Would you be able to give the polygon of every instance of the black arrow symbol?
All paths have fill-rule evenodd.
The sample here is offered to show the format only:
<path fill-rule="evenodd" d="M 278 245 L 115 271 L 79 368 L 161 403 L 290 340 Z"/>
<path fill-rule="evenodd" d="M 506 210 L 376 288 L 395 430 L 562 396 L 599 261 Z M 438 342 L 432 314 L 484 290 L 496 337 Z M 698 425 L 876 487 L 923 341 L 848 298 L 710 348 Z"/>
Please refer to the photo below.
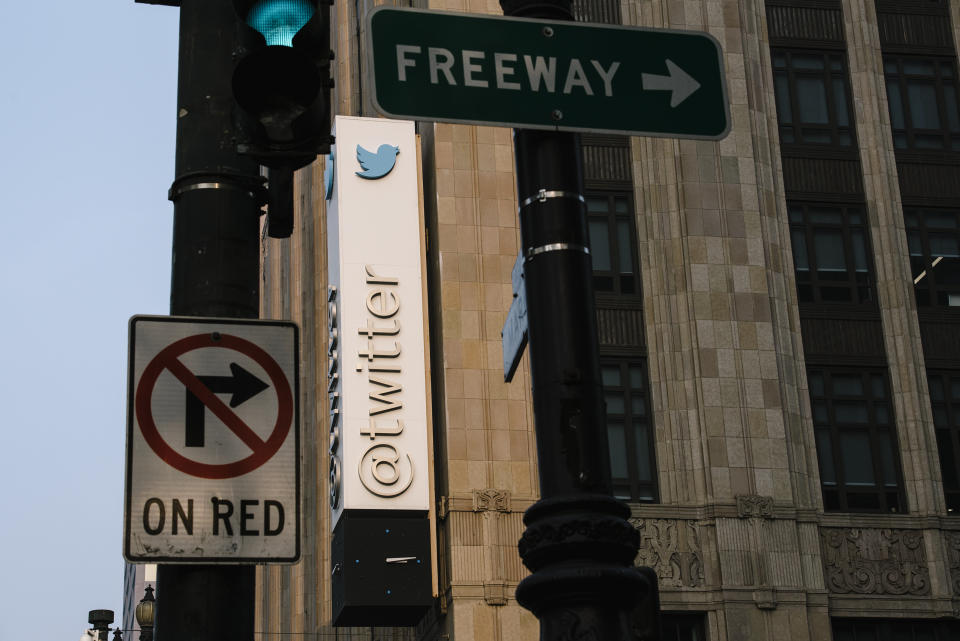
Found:
<path fill-rule="evenodd" d="M 231 376 L 197 376 L 198 380 L 202 383 L 214 394 L 232 394 L 229 406 L 234 409 L 270 386 L 265 383 L 236 363 L 230 363 Z M 205 407 L 201 400 L 187 387 L 186 392 L 185 440 L 185 447 L 203 447 L 205 440 Z"/>

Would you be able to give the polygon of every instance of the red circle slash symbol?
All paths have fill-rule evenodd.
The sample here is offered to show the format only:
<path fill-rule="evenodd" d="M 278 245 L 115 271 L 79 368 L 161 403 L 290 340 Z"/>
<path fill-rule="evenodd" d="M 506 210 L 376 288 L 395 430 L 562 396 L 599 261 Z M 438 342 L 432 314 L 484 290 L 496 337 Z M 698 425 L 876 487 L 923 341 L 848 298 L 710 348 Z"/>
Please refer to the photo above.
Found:
<path fill-rule="evenodd" d="M 254 343 L 232 335 L 205 333 L 184 338 L 173 343 L 162 350 L 152 359 L 143 372 L 135 394 L 135 413 L 141 431 L 146 441 L 159 457 L 177 470 L 200 478 L 221 479 L 236 477 L 252 471 L 267 462 L 282 446 L 291 428 L 293 413 L 293 399 L 290 386 L 281 368 L 270 355 Z M 195 461 L 176 452 L 163 438 L 158 430 L 151 411 L 151 400 L 157 379 L 167 369 L 245 444 L 252 450 L 252 454 L 243 459 L 225 464 L 211 464 Z M 190 351 L 206 347 L 230 349 L 250 357 L 264 369 L 272 382 L 278 399 L 277 420 L 266 442 L 222 401 L 179 360 L 180 356 Z"/>

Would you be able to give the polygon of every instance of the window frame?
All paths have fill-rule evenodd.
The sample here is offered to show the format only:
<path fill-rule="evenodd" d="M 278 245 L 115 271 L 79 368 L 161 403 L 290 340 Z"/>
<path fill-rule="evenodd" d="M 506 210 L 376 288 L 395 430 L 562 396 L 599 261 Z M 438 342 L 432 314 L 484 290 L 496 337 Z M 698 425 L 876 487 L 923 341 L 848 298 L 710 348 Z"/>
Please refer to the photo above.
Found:
<path fill-rule="evenodd" d="M 808 364 L 807 376 L 815 443 L 825 512 L 902 513 L 906 512 L 906 503 L 896 419 L 890 393 L 889 373 L 885 367 L 846 367 Z M 843 437 L 848 434 L 866 435 L 872 461 L 873 484 L 855 483 L 847 479 L 849 472 L 844 468 L 842 456 Z M 860 376 L 863 391 L 862 395 L 837 393 L 833 387 L 834 377 Z M 837 408 L 855 404 L 865 404 L 867 415 L 866 422 L 838 421 Z M 887 479 L 884 470 L 885 459 L 880 444 L 885 435 L 890 446 L 888 463 L 893 467 L 893 479 Z M 872 387 L 875 381 L 881 382 L 883 394 L 880 398 L 874 394 Z M 824 453 L 821 439 L 825 435 L 829 440 L 831 453 Z M 818 374 L 822 376 L 822 393 L 818 393 L 814 378 Z M 828 460 L 831 466 L 832 483 L 828 482 L 825 467 Z M 885 424 L 878 420 L 882 406 L 888 419 Z M 866 506 L 864 502 L 872 496 L 876 507 Z M 851 506 L 851 498 L 859 500 L 860 504 Z M 819 412 L 822 405 L 825 415 Z"/>
<path fill-rule="evenodd" d="M 937 444 L 938 456 L 941 467 L 941 480 L 948 513 L 960 515 L 960 394 L 955 398 L 950 397 L 951 383 L 955 380 L 960 387 L 960 370 L 927 369 L 928 388 Z M 948 441 L 951 447 L 952 463 L 944 460 L 943 441 Z M 931 379 L 937 378 L 942 386 L 942 398 L 937 399 Z M 942 414 L 944 421 L 938 419 Z"/>
<path fill-rule="evenodd" d="M 955 620 L 919 619 L 863 619 L 843 617 L 831 617 L 831 630 L 834 641 L 912 641 L 921 638 L 933 641 L 952 641 L 960 636 L 960 622 Z M 932 633 L 932 636 L 925 634 L 921 637 L 917 633 Z M 906 634 L 899 634 L 902 630 Z"/>
<path fill-rule="evenodd" d="M 803 305 L 851 305 L 876 307 L 876 276 L 866 207 L 862 204 L 815 202 L 790 199 L 787 204 L 794 272 L 797 290 L 798 302 Z M 823 278 L 820 273 L 830 271 L 817 269 L 815 233 L 819 229 L 839 231 L 842 237 L 846 277 L 843 281 Z M 836 225 L 811 220 L 815 209 L 831 209 L 840 211 L 841 223 Z M 864 259 L 866 263 L 866 272 L 856 270 L 856 253 L 853 240 L 857 231 L 862 235 Z M 805 245 L 807 270 L 798 267 L 797 254 L 794 238 L 794 233 L 802 233 Z M 833 290 L 845 289 L 851 293 L 848 300 L 832 300 L 823 296 L 828 289 Z M 861 217 L 861 223 L 851 223 L 851 217 L 854 213 Z M 797 212 L 802 220 L 795 222 Z M 809 288 L 808 295 L 805 288 Z"/>
<path fill-rule="evenodd" d="M 960 151 L 960 85 L 957 78 L 957 65 L 954 57 L 943 55 L 915 55 L 900 53 L 883 53 L 883 69 L 891 132 L 896 153 L 954 154 Z M 909 81 L 928 81 L 932 78 L 940 127 L 935 129 L 914 127 L 909 103 L 908 86 Z M 920 74 L 908 74 L 904 72 L 904 61 L 927 62 L 933 63 L 936 72 L 931 76 Z M 900 98 L 900 107 L 902 111 L 903 127 L 896 127 L 896 118 L 891 100 L 890 87 L 895 82 Z M 945 85 L 953 89 L 957 130 L 951 131 Z M 926 147 L 916 145 L 917 136 L 935 137 L 939 136 L 943 143 L 941 147 Z M 939 72 L 944 67 L 950 68 L 950 74 L 946 76 Z M 898 145 L 898 136 L 903 136 L 904 145 Z M 890 71 L 890 64 L 895 65 L 896 71 Z"/>
<path fill-rule="evenodd" d="M 960 305 L 951 306 L 948 299 L 946 303 L 939 302 L 940 294 L 949 297 L 952 293 L 960 298 L 960 282 L 948 283 L 945 269 L 936 270 L 939 262 L 931 250 L 931 234 L 953 235 L 960 249 L 960 207 L 927 207 L 903 205 L 904 224 L 908 243 L 908 254 L 914 286 L 915 301 L 918 308 L 960 311 Z M 932 228 L 926 224 L 925 216 L 932 213 L 942 213 L 953 214 L 956 218 L 956 226 L 951 228 Z M 916 263 L 912 248 L 914 240 L 920 243 L 922 254 L 920 258 L 922 265 Z M 960 256 L 950 258 L 958 263 L 954 267 L 960 271 Z"/>
<path fill-rule="evenodd" d="M 662 611 L 661 618 L 662 641 L 707 641 L 707 612 Z"/>
<path fill-rule="evenodd" d="M 857 138 L 847 55 L 843 49 L 810 49 L 793 46 L 773 45 L 770 51 L 779 138 L 781 146 L 786 150 L 811 148 L 841 150 L 854 153 L 857 148 Z M 815 123 L 802 123 L 799 119 L 800 110 L 798 78 L 821 78 L 823 82 L 828 113 L 827 123 L 822 125 Z M 793 64 L 793 56 L 811 56 L 824 58 L 824 67 L 819 70 L 798 69 Z M 781 77 L 786 79 L 791 120 L 789 124 L 784 123 L 781 108 L 781 97 L 778 90 L 778 81 Z M 840 125 L 833 80 L 838 80 L 842 82 L 847 120 L 847 125 Z M 816 133 L 825 133 L 831 138 L 829 142 L 804 140 L 804 131 L 809 131 L 806 136 Z M 783 67 L 777 65 L 777 56 L 784 55 L 785 63 Z M 786 141 L 785 130 L 792 131 L 793 140 Z M 839 69 L 831 68 L 832 60 L 839 62 Z M 843 135 L 849 136 L 849 143 L 840 142 Z"/>
<path fill-rule="evenodd" d="M 636 453 L 638 449 L 635 427 L 639 424 L 644 427 L 647 435 L 646 445 L 649 457 L 650 480 L 644 480 L 639 477 L 639 463 L 636 456 L 626 456 L 627 477 L 613 477 L 613 466 L 611 461 L 611 486 L 614 496 L 622 500 L 638 503 L 660 503 L 655 431 L 650 398 L 649 373 L 645 357 L 614 357 L 600 356 L 601 375 L 606 411 L 606 423 L 608 450 L 608 457 L 612 454 L 613 443 L 610 437 L 610 424 L 615 423 L 623 424 L 624 444 L 624 451 L 628 453 Z M 624 413 L 612 413 L 607 398 L 613 395 L 622 395 Z M 620 385 L 610 385 L 604 380 L 603 369 L 618 368 Z M 634 388 L 629 374 L 632 367 L 642 372 L 643 380 L 640 389 Z M 633 400 L 639 395 L 646 413 L 641 417 L 635 416 L 633 409 Z"/>
<path fill-rule="evenodd" d="M 877 0 L 877 6 L 881 9 L 901 7 L 909 12 L 916 12 L 923 9 L 941 9 L 948 8 L 948 0 Z"/>
<path fill-rule="evenodd" d="M 591 248 L 591 264 L 594 288 L 596 297 L 605 297 L 628 298 L 642 300 L 642 286 L 637 235 L 636 216 L 632 191 L 627 189 L 604 189 L 594 188 L 584 188 L 585 207 Z M 607 239 L 610 252 L 610 270 L 597 270 L 594 263 L 595 252 L 589 231 L 591 222 L 604 221 L 607 234 Z M 622 259 L 616 231 L 619 222 L 626 222 L 629 234 L 629 261 L 630 271 L 622 271 Z M 591 199 L 607 199 L 607 212 L 591 211 L 589 204 Z M 623 277 L 627 275 L 634 281 L 633 291 L 624 291 Z M 616 212 L 616 199 L 622 199 L 626 204 L 626 212 Z M 602 279 L 609 279 L 612 287 L 601 287 Z"/>

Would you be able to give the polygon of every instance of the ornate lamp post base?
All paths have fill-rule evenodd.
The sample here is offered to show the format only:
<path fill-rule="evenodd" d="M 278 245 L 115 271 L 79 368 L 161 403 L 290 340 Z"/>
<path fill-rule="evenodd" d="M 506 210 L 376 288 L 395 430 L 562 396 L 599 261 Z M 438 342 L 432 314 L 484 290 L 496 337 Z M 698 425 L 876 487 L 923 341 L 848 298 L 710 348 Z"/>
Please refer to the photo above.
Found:
<path fill-rule="evenodd" d="M 516 593 L 518 602 L 536 615 L 541 623 L 541 641 L 556 641 L 578 639 L 651 641 L 660 637 L 656 622 L 656 577 L 649 569 L 633 567 L 640 536 L 627 520 L 630 508 L 610 496 L 597 494 L 571 494 L 542 500 L 527 509 L 524 520 L 527 527 L 518 546 L 524 563 L 533 573 L 521 582 Z M 653 603 L 655 611 L 648 612 Z"/>

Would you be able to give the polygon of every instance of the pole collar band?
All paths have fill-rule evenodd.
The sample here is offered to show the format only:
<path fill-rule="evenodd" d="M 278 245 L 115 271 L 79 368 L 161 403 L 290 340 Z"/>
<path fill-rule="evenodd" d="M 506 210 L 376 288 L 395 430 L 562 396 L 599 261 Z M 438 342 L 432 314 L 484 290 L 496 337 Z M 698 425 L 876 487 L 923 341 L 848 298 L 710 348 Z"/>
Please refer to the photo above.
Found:
<path fill-rule="evenodd" d="M 193 172 L 177 178 L 168 191 L 168 199 L 174 201 L 187 192 L 197 190 L 222 189 L 240 191 L 249 195 L 261 205 L 266 203 L 266 197 L 265 178 L 259 177 L 221 173 L 217 174 L 212 174 L 208 172 Z"/>
<path fill-rule="evenodd" d="M 585 199 L 580 193 L 565 191 L 540 189 L 536 195 L 527 198 L 521 202 L 518 211 L 536 202 L 543 203 L 552 198 L 571 198 L 585 204 Z"/>
<path fill-rule="evenodd" d="M 544 253 L 556 251 L 570 251 L 581 252 L 587 255 L 591 255 L 589 248 L 581 245 L 569 243 L 554 243 L 532 248 L 526 250 L 526 261 L 530 261 L 534 257 Z"/>

